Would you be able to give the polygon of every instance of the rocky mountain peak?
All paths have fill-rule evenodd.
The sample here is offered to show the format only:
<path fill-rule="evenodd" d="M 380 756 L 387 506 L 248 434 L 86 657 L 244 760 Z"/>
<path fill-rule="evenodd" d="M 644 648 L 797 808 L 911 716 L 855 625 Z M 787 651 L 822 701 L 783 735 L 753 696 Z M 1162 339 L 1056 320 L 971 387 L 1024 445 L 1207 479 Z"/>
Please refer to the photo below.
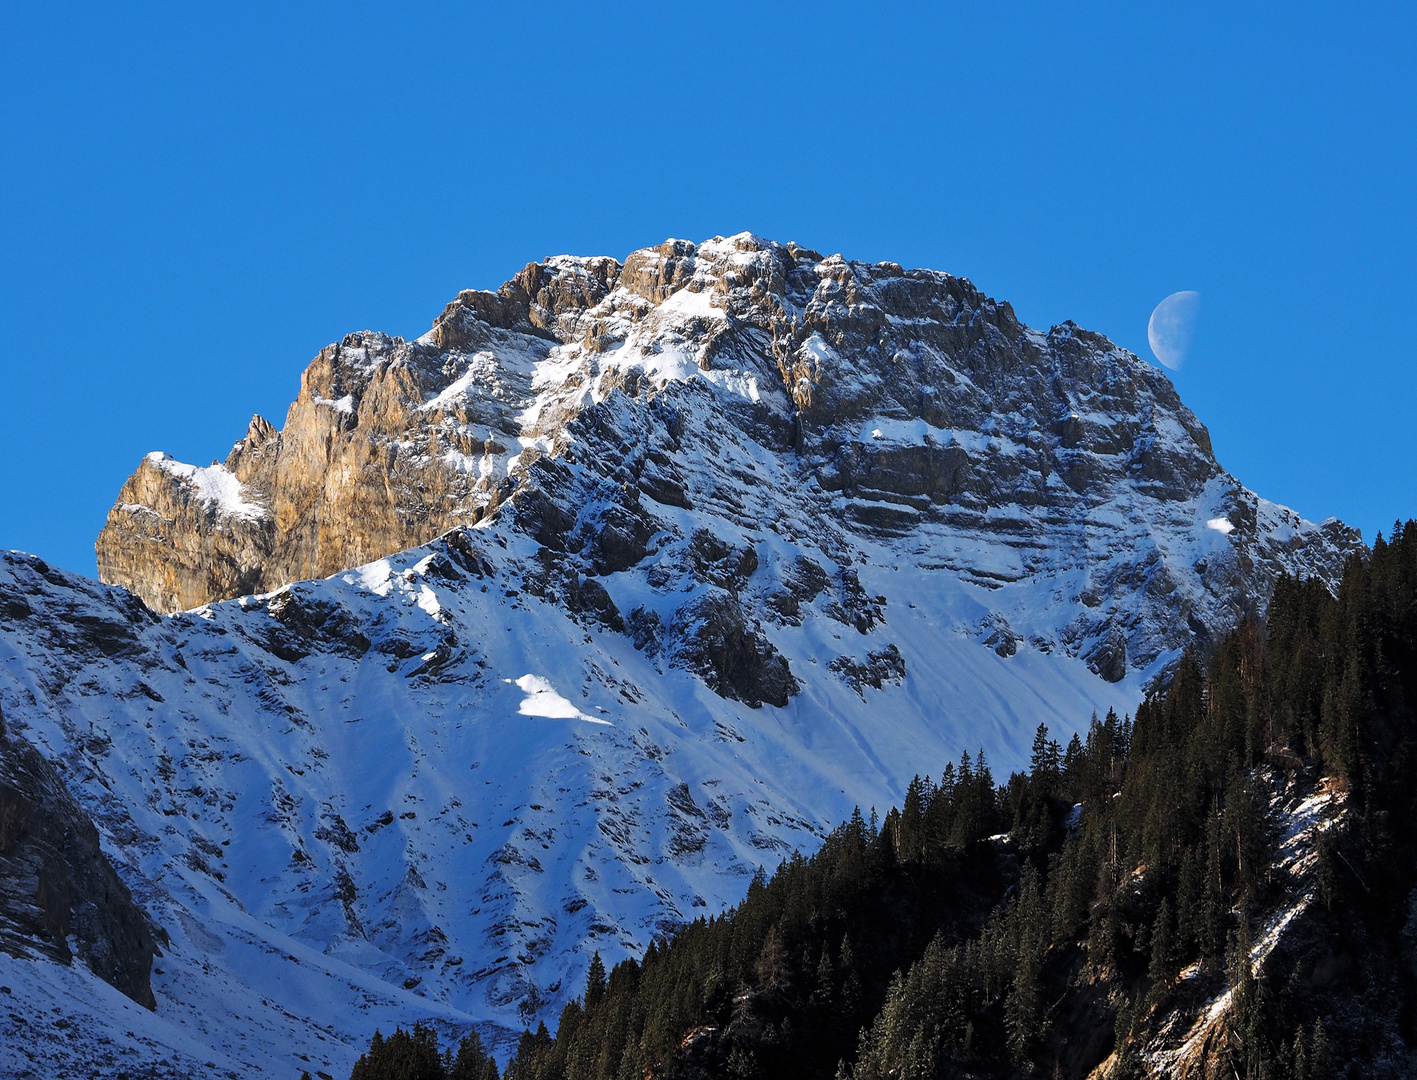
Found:
<path fill-rule="evenodd" d="M 618 572 L 638 563 L 665 525 L 657 506 L 733 524 L 760 523 L 786 537 L 813 536 L 840 566 L 856 561 L 858 540 L 889 543 L 920 566 L 952 572 L 991 591 L 1020 586 L 1078 614 L 1032 634 L 1039 646 L 1083 655 L 1109 678 L 1229 624 L 1262 596 L 1280 567 L 1334 576 L 1359 537 L 1335 522 L 1318 529 L 1246 492 L 1215 460 L 1208 433 L 1160 370 L 1070 322 L 1037 332 L 963 278 L 886 263 L 866 264 L 746 234 L 696 243 L 678 239 L 616 259 L 557 256 L 527 266 L 495 292 L 463 291 L 416 342 L 366 330 L 323 349 L 307 369 L 280 432 L 258 416 L 224 462 L 199 470 L 151 454 L 124 486 L 97 543 L 101 578 L 130 588 L 156 609 L 168 612 L 337 572 L 485 520 L 507 502 L 550 550 L 564 550 L 567 531 L 592 573 Z M 991 602 L 990 632 L 1021 642 L 1037 597 L 1018 608 Z"/>

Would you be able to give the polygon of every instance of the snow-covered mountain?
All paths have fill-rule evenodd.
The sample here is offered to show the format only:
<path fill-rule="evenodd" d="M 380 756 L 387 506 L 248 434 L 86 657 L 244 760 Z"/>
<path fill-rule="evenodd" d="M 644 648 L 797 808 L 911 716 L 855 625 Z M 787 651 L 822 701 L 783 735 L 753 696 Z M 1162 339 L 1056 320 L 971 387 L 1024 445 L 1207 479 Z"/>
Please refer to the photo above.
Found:
<path fill-rule="evenodd" d="M 11 554 L 0 565 L 0 704 L 10 725 L 60 766 L 130 890 L 172 940 L 151 979 L 158 1010 L 132 1038 L 200 1075 L 345 1070 L 374 1026 L 428 1015 L 452 1025 L 552 1017 L 597 949 L 612 963 L 690 918 L 737 901 L 754 870 L 816 840 L 851 811 L 898 801 L 910 777 L 982 748 L 999 774 L 1020 764 L 1040 720 L 1064 740 L 1097 710 L 1127 710 L 1182 646 L 1218 633 L 1265 599 L 1280 569 L 1333 579 L 1359 537 L 1333 520 L 1317 527 L 1247 491 L 1215 462 L 1205 431 L 1157 369 L 1072 324 L 1034 332 L 960 278 L 843 260 L 745 235 L 693 245 L 678 240 L 616 260 L 557 257 L 529 267 L 496 293 L 464 292 L 418 342 L 356 333 L 316 357 L 280 433 L 258 417 L 224 463 L 198 468 L 151 454 L 125 486 L 98 543 L 101 573 L 148 601 Z M 4 960 L 0 978 L 75 1015 L 67 1031 L 135 1029 L 116 1003 L 63 987 L 82 976 Z"/>
<path fill-rule="evenodd" d="M 697 245 L 675 240 L 625 259 L 556 257 L 529 266 L 495 293 L 464 291 L 417 342 L 364 332 L 324 349 L 309 367 L 281 432 L 258 416 L 224 462 L 198 469 L 152 453 L 123 488 L 97 544 L 100 575 L 166 612 L 335 573 L 484 520 L 506 502 L 548 553 L 545 586 L 659 566 L 666 536 L 701 530 L 745 551 L 744 531 L 758 529 L 825 554 L 816 567 L 770 568 L 766 580 L 814 589 L 820 576 L 856 566 L 858 539 L 869 536 L 917 567 L 948 571 L 985 589 L 988 633 L 1008 650 L 1021 641 L 1080 657 L 1115 678 L 1234 620 L 1244 607 L 1261 601 L 1280 567 L 1333 575 L 1358 535 L 1334 520 L 1317 529 L 1247 491 L 1214 460 L 1208 434 L 1158 369 L 1071 323 L 1038 333 L 964 280 L 940 273 L 856 263 L 743 235 Z M 780 603 L 765 595 L 767 621 L 781 621 Z"/>

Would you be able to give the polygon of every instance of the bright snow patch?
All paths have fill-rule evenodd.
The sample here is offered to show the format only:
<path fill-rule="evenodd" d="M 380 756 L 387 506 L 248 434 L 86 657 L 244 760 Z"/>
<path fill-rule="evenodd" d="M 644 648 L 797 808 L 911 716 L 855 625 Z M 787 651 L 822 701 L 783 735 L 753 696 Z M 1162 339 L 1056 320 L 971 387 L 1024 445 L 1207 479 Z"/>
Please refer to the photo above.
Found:
<path fill-rule="evenodd" d="M 713 293 L 707 290 L 695 292 L 685 288 L 681 288 L 663 301 L 658 307 L 661 312 L 686 318 L 701 317 L 724 319 L 727 315 L 723 309 L 712 305 Z"/>
<path fill-rule="evenodd" d="M 611 726 L 610 722 L 589 716 L 577 709 L 572 703 L 557 692 L 547 679 L 533 674 L 527 674 L 515 680 L 505 680 L 520 688 L 527 696 L 520 704 L 518 712 L 522 715 L 555 719 L 578 719 L 586 722 Z"/>
<path fill-rule="evenodd" d="M 1206 524 L 1207 528 L 1212 529 L 1221 533 L 1227 535 L 1234 531 L 1234 526 L 1226 517 L 1218 517 L 1207 520 Z"/>
<path fill-rule="evenodd" d="M 344 581 L 358 586 L 378 596 L 386 596 L 390 593 L 392 569 L 388 559 L 379 559 L 357 568 L 342 577 Z"/>
<path fill-rule="evenodd" d="M 317 394 L 313 396 L 313 404 L 327 406 L 340 413 L 352 415 L 355 411 L 353 395 L 347 394 L 338 399 L 328 399 Z"/>
<path fill-rule="evenodd" d="M 257 504 L 246 500 L 244 487 L 235 475 L 219 464 L 201 468 L 177 461 L 161 451 L 155 451 L 145 456 L 147 460 L 169 474 L 183 480 L 194 489 L 197 499 L 205 505 L 214 507 L 223 516 L 245 520 L 259 520 L 268 516 L 266 510 Z"/>
<path fill-rule="evenodd" d="M 711 369 L 698 371 L 698 376 L 736 396 L 757 403 L 763 399 L 758 379 L 752 374 L 736 370 L 723 371 Z"/>

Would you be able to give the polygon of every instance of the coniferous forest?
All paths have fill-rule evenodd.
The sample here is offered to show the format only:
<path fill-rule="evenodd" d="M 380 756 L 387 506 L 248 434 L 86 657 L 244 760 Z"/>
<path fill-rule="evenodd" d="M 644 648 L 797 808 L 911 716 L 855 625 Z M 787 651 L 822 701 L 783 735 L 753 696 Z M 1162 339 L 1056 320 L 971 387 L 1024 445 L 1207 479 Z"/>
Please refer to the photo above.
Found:
<path fill-rule="evenodd" d="M 617 1080 L 782 1077 L 871 1080 L 947 1077 L 1082 1077 L 1104 1062 L 1115 1079 L 1179 1072 L 1281 1080 L 1412 1075 L 1417 1038 L 1417 761 L 1417 522 L 1408 522 L 1347 566 L 1336 596 L 1319 583 L 1281 578 L 1264 617 L 1248 619 L 1204 655 L 1188 653 L 1130 719 L 1109 713 L 1062 747 L 1039 727 L 1028 772 L 998 782 L 981 754 L 942 764 L 934 778 L 918 778 L 882 820 L 853 815 L 809 858 L 797 855 L 753 881 L 742 904 L 722 917 L 701 919 L 607 972 L 596 957 L 582 996 L 564 1007 L 554 1034 L 544 1024 L 523 1034 L 503 1080 Z M 498 1070 L 475 1037 L 440 1053 L 434 1033 L 421 1027 L 375 1039 L 350 1080 L 494 1077 Z"/>

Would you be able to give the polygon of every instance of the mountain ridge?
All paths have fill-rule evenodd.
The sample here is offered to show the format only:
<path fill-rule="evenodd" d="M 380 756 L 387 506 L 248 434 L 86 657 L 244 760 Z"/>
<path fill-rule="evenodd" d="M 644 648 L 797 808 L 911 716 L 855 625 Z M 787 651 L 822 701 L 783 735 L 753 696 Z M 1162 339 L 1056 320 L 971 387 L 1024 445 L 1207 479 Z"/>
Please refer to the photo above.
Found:
<path fill-rule="evenodd" d="M 1088 567 L 1058 599 L 1087 608 L 1049 642 L 1113 674 L 1237 620 L 1236 591 L 1262 598 L 1278 570 L 1303 570 L 1305 557 L 1331 582 L 1360 537 L 1334 520 L 1316 528 L 1244 491 L 1215 461 L 1208 434 L 1159 370 L 1069 322 L 1040 334 L 962 278 L 885 263 L 862 264 L 743 234 L 698 245 L 676 240 L 615 259 L 557 256 L 525 268 L 495 293 L 463 291 L 414 343 L 368 331 L 350 335 L 315 357 L 280 433 L 258 416 L 223 464 L 199 471 L 150 454 L 125 486 L 97 542 L 101 579 L 131 587 L 158 610 L 174 610 L 337 572 L 480 521 L 507 501 L 526 503 L 525 518 L 547 509 L 540 494 L 573 483 L 558 466 L 578 463 L 625 491 L 624 506 L 566 539 L 573 545 L 600 542 L 589 569 L 612 573 L 637 563 L 655 523 L 638 505 L 707 509 L 733 520 L 744 488 L 762 485 L 763 452 L 775 457 L 777 498 L 753 509 L 811 535 L 858 528 L 888 536 L 923 535 L 948 567 L 988 586 L 1057 575 L 1059 561 Z M 1215 552 L 1144 550 L 1140 558 L 1115 558 L 1134 541 L 1195 526 L 1204 542 L 1203 521 L 1225 530 L 1229 545 L 1186 544 Z M 1125 591 L 1141 577 L 1157 611 L 1112 610 L 1108 591 Z M 694 475 L 692 457 L 712 459 L 716 440 L 729 443 L 715 473 Z M 634 416 L 613 416 L 617 390 L 636 405 Z M 704 382 L 719 392 L 714 401 L 695 400 Z M 1172 512 L 1179 502 L 1194 506 L 1188 520 Z"/>

